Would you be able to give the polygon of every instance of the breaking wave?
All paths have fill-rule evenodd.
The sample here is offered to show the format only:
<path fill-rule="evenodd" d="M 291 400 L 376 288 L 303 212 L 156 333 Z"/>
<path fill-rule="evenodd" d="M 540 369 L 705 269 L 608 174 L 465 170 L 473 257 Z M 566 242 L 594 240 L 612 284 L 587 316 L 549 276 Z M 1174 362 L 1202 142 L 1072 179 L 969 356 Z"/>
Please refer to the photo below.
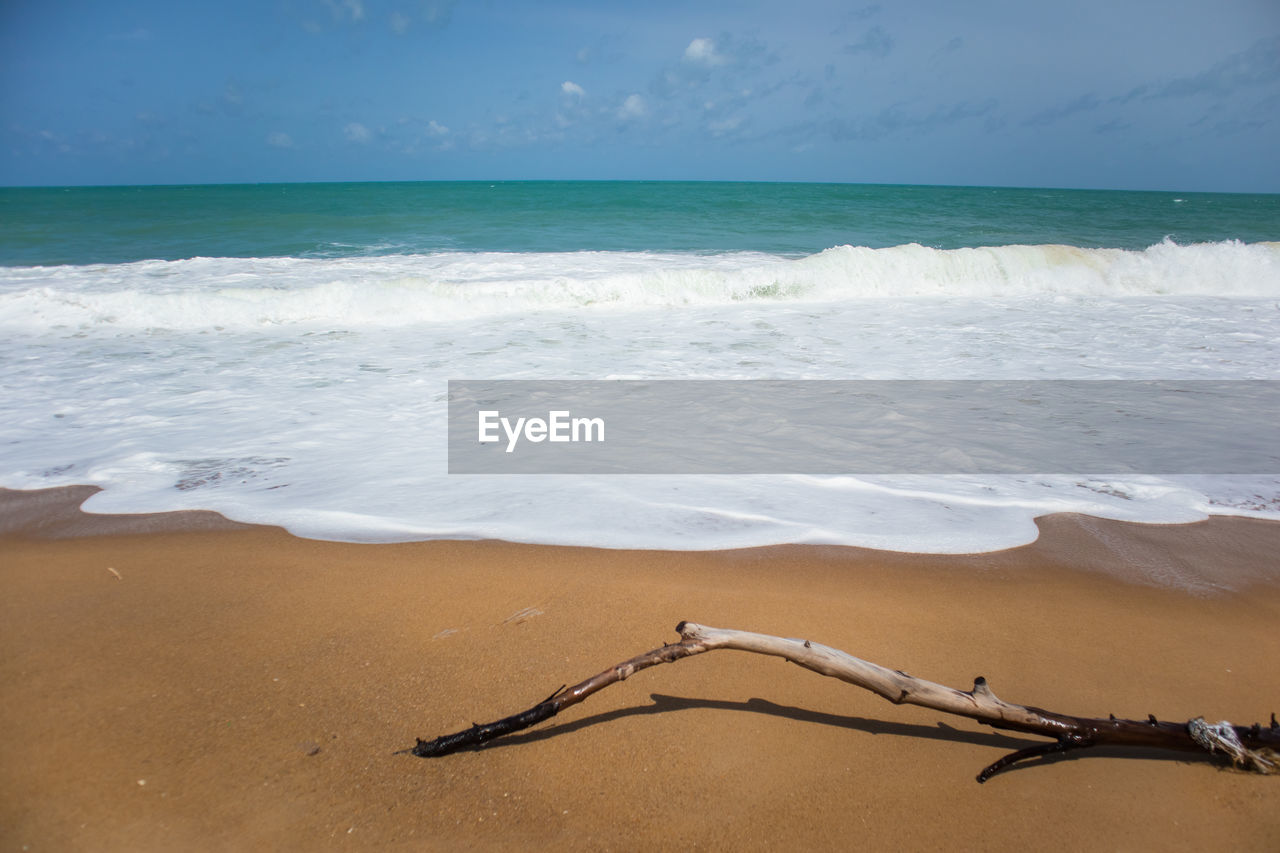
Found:
<path fill-rule="evenodd" d="M 1143 250 L 1089 249 L 1060 245 L 1020 245 L 942 250 L 913 244 L 877 249 L 841 245 L 798 260 L 753 252 L 712 255 L 623 252 L 523 253 L 448 253 L 336 259 L 274 258 L 200 258 L 107 265 L 16 267 L 0 269 L 0 325 L 27 327 L 223 328 L 399 326 L 551 311 L 616 311 L 754 302 L 803 303 L 867 299 L 1162 296 L 1280 297 L 1280 243 L 1226 242 L 1180 245 L 1167 240 Z"/>

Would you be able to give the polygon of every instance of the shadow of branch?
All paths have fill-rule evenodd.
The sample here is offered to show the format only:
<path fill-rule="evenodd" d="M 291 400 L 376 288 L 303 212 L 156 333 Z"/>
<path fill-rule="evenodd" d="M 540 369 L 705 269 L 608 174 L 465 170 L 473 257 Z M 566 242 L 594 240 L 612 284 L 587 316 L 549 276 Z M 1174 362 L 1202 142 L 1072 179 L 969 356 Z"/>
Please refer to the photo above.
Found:
<path fill-rule="evenodd" d="M 655 693 L 650 695 L 653 704 L 618 709 L 539 729 L 511 735 L 480 746 L 475 749 L 499 749 L 543 741 L 621 719 L 702 709 L 761 714 L 810 724 L 837 727 L 879 736 L 904 737 L 982 746 L 1013 752 L 1045 741 L 1002 733 L 998 731 L 975 731 L 958 729 L 940 721 L 933 725 L 895 722 L 863 717 L 827 713 L 773 702 L 760 698 L 736 701 L 681 697 Z M 1196 760 L 1196 754 L 1177 751 L 1129 747 L 1096 747 L 1037 758 L 1012 765 L 1001 772 L 998 776 L 1086 757 L 1181 761 Z M 1202 758 L 1214 761 L 1207 753 Z"/>
<path fill-rule="evenodd" d="M 514 734 L 488 743 L 478 748 L 491 749 L 537 742 L 621 719 L 701 709 L 753 713 L 813 724 L 845 728 L 870 734 L 920 738 L 983 745 L 1012 750 L 1023 748 L 1034 742 L 1000 733 L 964 731 L 939 723 L 935 726 L 895 722 L 815 711 L 756 698 L 743 701 L 718 700 L 671 696 L 657 693 L 649 695 L 653 704 L 617 709 L 542 729 Z"/>

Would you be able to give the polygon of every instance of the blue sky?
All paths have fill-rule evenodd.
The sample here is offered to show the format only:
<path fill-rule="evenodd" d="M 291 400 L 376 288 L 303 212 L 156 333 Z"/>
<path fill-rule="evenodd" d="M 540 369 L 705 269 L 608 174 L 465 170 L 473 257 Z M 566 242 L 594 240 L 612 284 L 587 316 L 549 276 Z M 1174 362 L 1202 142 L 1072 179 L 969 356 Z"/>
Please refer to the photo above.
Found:
<path fill-rule="evenodd" d="M 631 2 L 452 0 L 224 0 L 218 3 L 0 0 L 0 185 L 33 185 L 350 180 L 521 179 L 658 179 L 797 180 L 1280 192 L 1280 4 L 1273 0 L 1077 0 L 1067 3 L 931 0 L 892 2 Z"/>

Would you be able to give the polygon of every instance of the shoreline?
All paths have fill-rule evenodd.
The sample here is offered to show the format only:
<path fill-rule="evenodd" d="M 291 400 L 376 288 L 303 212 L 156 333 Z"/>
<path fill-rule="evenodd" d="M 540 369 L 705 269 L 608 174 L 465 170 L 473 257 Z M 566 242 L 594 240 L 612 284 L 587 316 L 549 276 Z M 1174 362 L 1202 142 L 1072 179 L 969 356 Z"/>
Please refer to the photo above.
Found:
<path fill-rule="evenodd" d="M 94 516 L 79 519 L 77 492 L 0 493 L 0 565 L 6 593 L 0 616 L 0 723 L 8 732 L 0 772 L 0 827 L 14 848 L 82 850 L 310 849 L 335 842 L 357 849 L 847 849 L 851 836 L 872 847 L 1029 846 L 1044 848 L 1275 849 L 1280 842 L 1280 780 L 1232 771 L 1182 754 L 1103 750 L 1028 764 L 978 786 L 977 771 L 1028 740 L 916 707 L 896 706 L 844 684 L 754 655 L 712 654 L 640 674 L 539 726 L 481 749 L 429 761 L 392 753 L 414 742 L 520 711 L 551 691 L 674 638 L 679 620 L 813 639 L 881 664 L 965 690 L 979 674 L 1006 700 L 1082 715 L 1265 722 L 1280 701 L 1273 663 L 1280 658 L 1279 522 L 1220 517 L 1190 525 L 1141 525 L 1070 516 L 1043 517 L 1036 544 L 989 554 L 938 556 L 797 545 L 719 552 L 619 551 L 453 540 L 375 545 L 300 540 L 280 529 L 221 523 L 215 514 L 171 518 Z M 1161 571 L 1201 580 L 1196 590 L 1154 585 Z M 1112 571 L 1117 558 L 1134 567 L 1127 580 Z"/>
<path fill-rule="evenodd" d="M 1199 595 L 1248 590 L 1257 586 L 1280 586 L 1280 520 L 1216 514 L 1198 522 L 1152 523 L 1116 520 L 1070 512 L 1048 514 L 1034 519 L 1039 533 L 1034 542 L 997 550 L 949 554 L 896 551 L 840 545 L 790 543 L 723 550 L 617 549 L 526 543 L 492 539 L 435 539 L 396 543 L 357 543 L 299 537 L 280 527 L 235 521 L 209 509 L 126 514 L 87 513 L 80 506 L 102 488 L 88 484 L 33 490 L 0 489 L 0 537 L 60 540 L 145 534 L 170 534 L 234 530 L 276 530 L 301 541 L 378 547 L 391 544 L 466 543 L 489 542 L 532 548 L 560 548 L 600 553 L 705 554 L 746 554 L 794 549 L 819 555 L 836 553 L 861 562 L 869 560 L 905 568 L 924 565 L 976 570 L 1011 569 L 1026 562 L 1071 571 L 1097 573 L 1131 583 L 1179 589 Z"/>

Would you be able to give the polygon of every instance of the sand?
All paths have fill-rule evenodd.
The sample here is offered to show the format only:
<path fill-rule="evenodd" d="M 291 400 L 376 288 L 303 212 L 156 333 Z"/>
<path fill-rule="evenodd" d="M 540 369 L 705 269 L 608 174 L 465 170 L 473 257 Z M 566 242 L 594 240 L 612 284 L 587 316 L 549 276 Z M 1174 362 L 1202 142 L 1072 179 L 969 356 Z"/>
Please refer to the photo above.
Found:
<path fill-rule="evenodd" d="M 1005 849 L 1280 850 L 1280 778 L 1249 775 L 1179 753 L 1097 752 L 1025 765 L 979 786 L 974 774 L 1002 754 L 1033 742 L 919 708 L 898 705 L 775 659 L 722 651 L 645 671 L 536 728 L 481 749 L 430 761 L 393 753 L 425 738 L 522 710 L 556 689 L 669 640 L 681 619 L 815 640 L 965 690 L 981 674 L 1003 699 L 1075 714 L 1264 722 L 1280 705 L 1280 524 L 1224 517 L 1193 525 L 1139 526 L 1072 516 L 1043 518 L 1037 544 L 994 554 L 932 558 L 841 548 L 783 547 L 712 553 L 624 552 L 473 542 L 354 545 L 301 540 L 276 529 L 232 524 L 210 514 L 134 518 L 86 517 L 74 508 L 92 489 L 1 494 L 0 603 L 0 837 L 6 850 L 590 849 L 594 850 Z"/>

